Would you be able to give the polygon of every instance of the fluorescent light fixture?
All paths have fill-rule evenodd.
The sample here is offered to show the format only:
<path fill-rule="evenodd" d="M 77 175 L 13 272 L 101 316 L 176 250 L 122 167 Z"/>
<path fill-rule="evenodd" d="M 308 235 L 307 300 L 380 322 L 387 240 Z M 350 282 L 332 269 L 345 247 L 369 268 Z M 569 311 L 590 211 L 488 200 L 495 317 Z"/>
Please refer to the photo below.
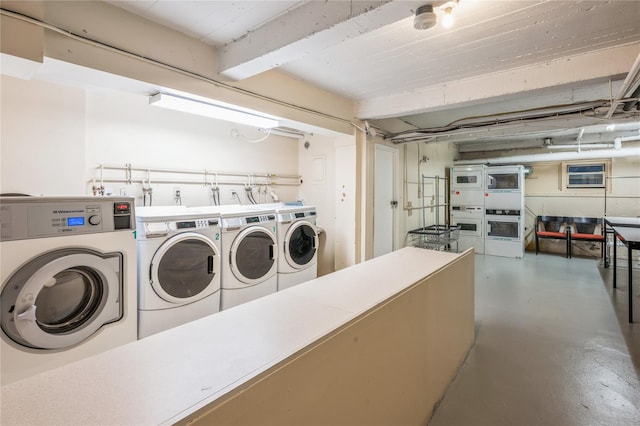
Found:
<path fill-rule="evenodd" d="M 157 93 L 149 98 L 149 104 L 175 110 L 208 117 L 261 128 L 270 128 L 277 127 L 279 123 L 277 120 L 248 112 L 189 98 L 161 93 Z"/>
<path fill-rule="evenodd" d="M 304 133 L 292 130 L 281 128 L 274 128 L 270 129 L 259 129 L 259 130 L 264 132 L 265 133 L 287 137 L 298 139 L 302 139 L 305 137 Z"/>

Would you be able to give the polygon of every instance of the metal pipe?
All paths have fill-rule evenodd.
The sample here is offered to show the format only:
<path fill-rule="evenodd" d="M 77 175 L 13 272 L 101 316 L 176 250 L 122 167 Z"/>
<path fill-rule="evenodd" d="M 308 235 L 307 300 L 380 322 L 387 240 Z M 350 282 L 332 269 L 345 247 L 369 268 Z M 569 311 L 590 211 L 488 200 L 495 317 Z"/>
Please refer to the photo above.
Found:
<path fill-rule="evenodd" d="M 593 144 L 571 144 L 549 145 L 545 148 L 551 150 L 568 149 L 580 149 L 578 150 L 592 149 L 615 148 L 615 143 L 603 144 L 595 143 Z"/>
<path fill-rule="evenodd" d="M 624 81 L 619 91 L 617 96 L 612 101 L 610 108 L 605 117 L 609 120 L 613 115 L 617 107 L 620 103 L 624 103 L 623 99 L 626 93 L 630 88 L 637 76 L 640 71 L 640 54 L 639 54 L 633 64 Z"/>
<path fill-rule="evenodd" d="M 202 185 L 202 181 L 176 180 L 155 180 L 155 184 L 171 184 Z M 278 186 L 282 187 L 287 186 L 300 186 L 300 183 L 282 183 L 272 182 L 267 185 L 272 186 Z M 125 179 L 104 179 L 104 182 L 109 183 L 123 183 L 127 184 L 129 181 Z M 245 186 L 244 182 L 221 182 L 220 185 L 226 185 Z M 143 179 L 132 179 L 130 183 L 137 183 L 142 184 L 146 181 Z"/>
<path fill-rule="evenodd" d="M 218 175 L 241 177 L 245 177 L 249 174 L 245 172 L 213 172 L 205 170 L 201 171 L 178 169 L 166 169 L 146 168 L 127 166 L 99 165 L 101 166 L 96 167 L 102 171 L 104 170 L 137 171 L 145 171 L 149 173 L 153 172 L 156 173 L 164 173 L 187 174 L 201 175 L 207 173 L 214 173 Z M 301 175 L 267 173 L 251 173 L 253 176 L 258 177 L 269 178 L 278 177 L 288 179 L 300 179 Z"/>
<path fill-rule="evenodd" d="M 605 150 L 583 151 L 579 153 L 573 152 L 562 152 L 538 154 L 522 155 L 505 157 L 485 158 L 470 160 L 454 160 L 454 165 L 479 164 L 507 164 L 530 163 L 538 162 L 559 161 L 608 158 L 640 156 L 640 147 L 628 147 L 617 150 Z"/>
<path fill-rule="evenodd" d="M 438 207 L 435 208 L 436 224 L 436 229 L 440 231 L 440 210 L 439 206 L 440 198 L 440 178 L 437 174 L 436 177 L 435 182 L 436 186 L 435 191 L 436 200 Z"/>

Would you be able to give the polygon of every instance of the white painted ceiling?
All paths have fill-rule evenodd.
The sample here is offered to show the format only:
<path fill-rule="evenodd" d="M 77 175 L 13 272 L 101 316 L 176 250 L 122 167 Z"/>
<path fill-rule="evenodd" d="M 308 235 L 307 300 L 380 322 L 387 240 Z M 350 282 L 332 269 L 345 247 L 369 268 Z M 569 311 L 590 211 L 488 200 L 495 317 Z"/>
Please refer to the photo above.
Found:
<path fill-rule="evenodd" d="M 636 53 L 626 61 L 630 64 L 640 55 L 640 1 L 518 1 L 462 0 L 445 3 L 441 1 L 227 1 L 114 0 L 109 2 L 143 17 L 184 33 L 217 48 L 222 69 L 218 71 L 227 77 L 242 78 L 273 68 L 358 102 L 360 117 L 388 132 L 446 126 L 456 121 L 467 122 L 469 117 L 479 117 L 560 105 L 607 101 L 614 97 L 629 70 L 596 80 L 582 80 L 578 72 L 565 83 L 529 91 L 437 107 L 419 99 L 432 88 L 468 81 L 491 75 L 498 77 L 509 70 L 522 70 L 564 60 L 570 61 L 583 55 L 628 46 Z M 542 140 L 547 134 L 574 138 L 580 127 L 604 123 L 582 115 L 577 121 L 566 119 L 548 126 L 512 125 L 489 134 L 488 142 L 535 138 Z M 440 20 L 445 6 L 453 4 L 456 23 L 447 30 L 440 25 L 421 31 L 413 29 L 413 12 L 419 5 L 433 3 Z M 635 121 L 638 126 L 628 125 L 626 132 L 635 132 L 640 125 L 640 117 L 634 106 L 632 112 L 614 115 L 614 121 Z M 453 143 L 476 142 L 482 138 L 475 132 L 446 133 Z M 636 75 L 629 94 L 640 84 Z M 388 105 L 397 106 L 390 113 Z M 591 130 L 600 133 L 602 126 Z"/>

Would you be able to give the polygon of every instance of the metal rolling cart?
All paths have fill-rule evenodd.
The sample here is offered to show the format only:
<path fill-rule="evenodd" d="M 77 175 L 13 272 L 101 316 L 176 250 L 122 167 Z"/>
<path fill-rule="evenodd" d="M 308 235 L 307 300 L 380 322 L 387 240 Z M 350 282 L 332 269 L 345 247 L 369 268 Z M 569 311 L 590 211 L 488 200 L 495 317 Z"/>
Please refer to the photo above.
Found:
<path fill-rule="evenodd" d="M 409 231 L 407 236 L 408 244 L 413 246 L 435 250 L 458 252 L 458 238 L 460 226 L 450 226 L 447 213 L 447 209 L 449 205 L 448 178 L 437 176 L 427 176 L 421 175 L 421 193 L 422 209 L 421 226 L 420 228 Z M 430 204 L 426 204 L 425 198 L 425 180 L 434 180 L 434 193 Z M 435 224 L 427 225 L 427 218 L 426 209 L 428 208 L 435 209 Z M 444 202 L 440 202 L 440 188 L 443 183 L 445 187 L 444 196 Z M 440 210 L 443 209 L 445 219 L 444 223 L 440 223 Z"/>

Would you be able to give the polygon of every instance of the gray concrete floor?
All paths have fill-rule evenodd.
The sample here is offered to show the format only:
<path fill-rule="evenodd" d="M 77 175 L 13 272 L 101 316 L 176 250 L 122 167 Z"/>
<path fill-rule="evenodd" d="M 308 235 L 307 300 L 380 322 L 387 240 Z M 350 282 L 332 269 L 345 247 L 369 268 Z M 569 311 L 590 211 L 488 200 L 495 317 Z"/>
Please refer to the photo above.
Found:
<path fill-rule="evenodd" d="M 476 255 L 476 341 L 461 369 L 434 413 L 429 426 L 497 425 L 640 425 L 640 324 L 627 324 L 627 269 L 618 268 L 618 290 L 611 289 L 611 268 L 604 269 L 599 260 L 582 258 L 567 259 L 561 256 L 527 253 L 522 260 Z M 634 282 L 640 290 L 640 274 L 636 270 Z"/>

